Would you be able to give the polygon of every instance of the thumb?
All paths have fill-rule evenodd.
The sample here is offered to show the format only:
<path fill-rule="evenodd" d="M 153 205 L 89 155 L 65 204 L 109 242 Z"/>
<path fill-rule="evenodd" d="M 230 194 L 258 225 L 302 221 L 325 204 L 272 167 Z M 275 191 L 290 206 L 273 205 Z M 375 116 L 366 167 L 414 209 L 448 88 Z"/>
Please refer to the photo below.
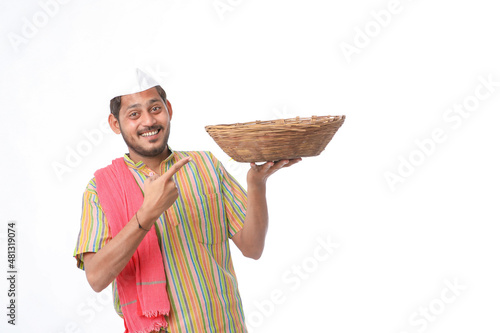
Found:
<path fill-rule="evenodd" d="M 155 174 L 151 176 L 146 178 L 145 182 L 147 183 L 151 183 L 159 178 L 160 177 L 156 174 Z"/>

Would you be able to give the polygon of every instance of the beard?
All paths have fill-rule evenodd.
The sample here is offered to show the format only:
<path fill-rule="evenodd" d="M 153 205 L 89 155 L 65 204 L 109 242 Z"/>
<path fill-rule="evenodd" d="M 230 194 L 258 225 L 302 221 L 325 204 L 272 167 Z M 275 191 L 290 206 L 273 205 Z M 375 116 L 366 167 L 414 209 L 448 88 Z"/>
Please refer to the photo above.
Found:
<path fill-rule="evenodd" d="M 169 123 L 166 130 L 161 126 L 152 126 L 147 128 L 142 132 L 149 131 L 160 130 L 160 133 L 165 131 L 163 139 L 157 139 L 162 140 L 159 144 L 149 148 L 144 147 L 138 144 L 133 142 L 129 136 L 122 132 L 122 136 L 125 142 L 129 149 L 133 151 L 137 154 L 141 156 L 148 157 L 155 157 L 163 153 L 167 147 L 170 129 L 170 123 Z"/>

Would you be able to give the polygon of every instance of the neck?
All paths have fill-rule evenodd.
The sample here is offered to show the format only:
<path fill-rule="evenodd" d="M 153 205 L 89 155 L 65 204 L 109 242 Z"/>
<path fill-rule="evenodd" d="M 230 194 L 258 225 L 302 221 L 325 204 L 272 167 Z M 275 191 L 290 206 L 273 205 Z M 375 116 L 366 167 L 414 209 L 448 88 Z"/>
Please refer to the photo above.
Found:
<path fill-rule="evenodd" d="M 137 153 L 135 151 L 129 150 L 129 156 L 133 162 L 137 164 L 137 163 L 141 161 L 148 167 L 152 170 L 159 175 L 161 174 L 160 166 L 161 166 L 162 161 L 166 159 L 171 153 L 171 152 L 167 146 L 163 152 L 158 155 L 150 157 L 148 156 L 144 156 Z"/>

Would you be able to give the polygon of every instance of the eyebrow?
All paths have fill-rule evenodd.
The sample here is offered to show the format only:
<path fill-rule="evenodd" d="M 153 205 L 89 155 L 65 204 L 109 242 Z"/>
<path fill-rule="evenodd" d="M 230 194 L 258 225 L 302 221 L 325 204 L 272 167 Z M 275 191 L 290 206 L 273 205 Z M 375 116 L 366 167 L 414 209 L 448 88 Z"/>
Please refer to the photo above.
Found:
<path fill-rule="evenodd" d="M 154 99 L 149 100 L 149 103 L 150 105 L 156 103 L 157 102 L 161 102 L 161 99 L 154 98 Z"/>
<path fill-rule="evenodd" d="M 139 103 L 135 103 L 137 104 L 130 105 L 129 108 L 128 106 L 126 110 L 132 109 L 138 107 L 142 105 Z"/>
<path fill-rule="evenodd" d="M 156 98 L 152 99 L 151 98 L 148 102 L 148 105 L 154 104 L 154 103 L 162 101 L 160 99 Z M 136 104 L 131 105 L 125 110 L 128 110 L 138 107 L 142 106 L 141 105 L 140 103 L 136 103 Z"/>

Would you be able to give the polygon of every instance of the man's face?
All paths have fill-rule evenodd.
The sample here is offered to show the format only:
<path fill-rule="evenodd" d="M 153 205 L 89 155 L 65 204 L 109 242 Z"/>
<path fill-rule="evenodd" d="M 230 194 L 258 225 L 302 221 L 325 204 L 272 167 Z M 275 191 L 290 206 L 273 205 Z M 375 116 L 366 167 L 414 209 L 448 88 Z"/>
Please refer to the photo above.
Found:
<path fill-rule="evenodd" d="M 131 154 L 140 155 L 137 157 L 153 157 L 158 156 L 166 151 L 170 128 L 171 109 L 169 110 L 154 87 L 142 92 L 121 96 L 121 107 L 119 113 L 119 121 L 111 124 L 112 128 L 119 128 L 124 140 L 128 147 Z"/>

